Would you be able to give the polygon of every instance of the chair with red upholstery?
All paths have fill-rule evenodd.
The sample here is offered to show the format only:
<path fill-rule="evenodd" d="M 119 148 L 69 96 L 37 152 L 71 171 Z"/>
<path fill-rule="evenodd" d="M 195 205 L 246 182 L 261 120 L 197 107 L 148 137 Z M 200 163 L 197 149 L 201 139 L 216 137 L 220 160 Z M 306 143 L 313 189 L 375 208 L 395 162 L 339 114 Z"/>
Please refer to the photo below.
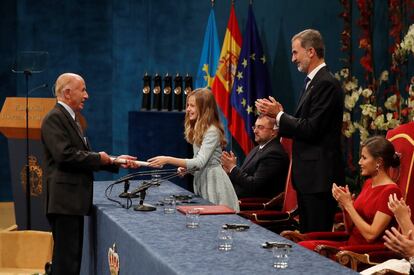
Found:
<path fill-rule="evenodd" d="M 412 189 L 414 188 L 414 178 L 413 174 L 414 158 L 414 122 L 410 122 L 399 126 L 394 129 L 388 131 L 386 137 L 389 141 L 393 143 L 395 150 L 400 156 L 400 168 L 390 172 L 393 178 L 397 178 L 397 182 L 401 189 L 404 198 L 407 204 L 410 205 L 411 209 L 414 209 L 414 193 Z M 352 265 L 356 267 L 361 264 L 373 264 L 382 262 L 392 258 L 400 258 L 402 257 L 384 247 L 380 247 L 377 249 L 372 249 L 363 251 L 364 254 L 356 253 L 357 251 L 351 249 L 339 252 L 337 255 L 338 260 L 345 265 Z M 414 214 L 410 217 L 414 222 Z"/>
<path fill-rule="evenodd" d="M 239 215 L 252 221 L 253 222 L 271 230 L 277 233 L 287 229 L 298 229 L 297 214 L 297 207 L 296 192 L 293 187 L 291 182 L 292 154 L 292 139 L 282 138 L 281 143 L 288 155 L 290 160 L 288 172 L 285 187 L 285 191 L 272 199 L 262 204 L 262 209 L 254 210 L 240 210 Z"/>
<path fill-rule="evenodd" d="M 413 181 L 414 181 L 413 173 L 414 157 L 414 122 L 410 122 L 388 131 L 386 138 L 393 143 L 395 150 L 400 156 L 400 166 L 398 170 L 391 171 L 391 176 L 396 179 L 397 183 L 400 187 L 406 203 L 414 210 L 414 192 L 410 190 L 414 187 Z M 356 271 L 392 258 L 400 258 L 402 257 L 384 247 L 383 243 L 372 245 L 359 245 L 345 246 L 338 248 L 322 245 L 317 246 L 314 250 L 321 254 L 337 260 L 342 264 L 350 267 Z M 348 238 L 347 232 L 314 232 L 305 234 L 289 231 L 281 232 L 282 236 L 296 242 L 307 240 L 327 240 L 342 241 Z"/>

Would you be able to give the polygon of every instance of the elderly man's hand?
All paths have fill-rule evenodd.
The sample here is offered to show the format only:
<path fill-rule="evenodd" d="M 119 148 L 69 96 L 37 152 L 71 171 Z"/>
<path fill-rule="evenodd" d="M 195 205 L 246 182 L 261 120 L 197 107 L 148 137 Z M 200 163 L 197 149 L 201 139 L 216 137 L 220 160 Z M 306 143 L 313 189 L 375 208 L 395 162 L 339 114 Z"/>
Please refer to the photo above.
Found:
<path fill-rule="evenodd" d="M 117 159 L 121 159 L 127 161 L 124 163 L 120 164 L 121 167 L 127 169 L 129 168 L 134 169 L 139 167 L 141 166 L 134 161 L 137 160 L 137 157 L 132 156 L 128 155 L 121 155 L 117 157 Z"/>

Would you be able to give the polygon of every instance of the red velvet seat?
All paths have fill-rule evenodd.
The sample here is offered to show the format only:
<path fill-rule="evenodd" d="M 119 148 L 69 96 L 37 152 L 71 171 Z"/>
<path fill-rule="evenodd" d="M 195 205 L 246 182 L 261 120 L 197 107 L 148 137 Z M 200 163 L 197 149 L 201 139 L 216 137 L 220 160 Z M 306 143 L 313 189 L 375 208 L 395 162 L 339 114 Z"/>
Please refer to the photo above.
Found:
<path fill-rule="evenodd" d="M 387 132 L 386 138 L 392 142 L 396 152 L 400 154 L 400 169 L 394 170 L 390 173 L 400 187 L 406 203 L 414 210 L 414 192 L 412 191 L 414 178 L 413 176 L 414 154 L 414 121 L 400 126 Z M 376 244 L 374 245 L 368 245 L 348 246 L 340 247 L 339 249 L 323 245 L 316 246 L 315 250 L 321 254 L 336 259 L 342 264 L 350 267 L 355 270 L 363 269 L 370 265 L 382 262 L 392 258 L 400 258 L 401 256 L 385 248 L 384 244 Z M 340 241 L 347 238 L 347 233 L 345 232 L 339 235 L 335 232 L 315 232 L 304 234 L 300 234 L 296 232 L 286 231 L 280 235 L 297 242 L 303 240 L 331 240 Z M 414 215 L 410 216 L 413 220 Z"/>
<path fill-rule="evenodd" d="M 282 138 L 281 143 L 285 150 L 288 154 L 290 161 L 285 187 L 285 191 L 269 201 L 262 203 L 262 209 L 254 210 L 240 210 L 239 215 L 252 221 L 275 232 L 280 232 L 287 229 L 298 229 L 298 223 L 296 218 L 297 214 L 297 207 L 296 192 L 292 186 L 291 177 L 291 169 L 292 163 L 291 159 L 292 153 L 291 146 L 292 148 L 292 139 Z"/>

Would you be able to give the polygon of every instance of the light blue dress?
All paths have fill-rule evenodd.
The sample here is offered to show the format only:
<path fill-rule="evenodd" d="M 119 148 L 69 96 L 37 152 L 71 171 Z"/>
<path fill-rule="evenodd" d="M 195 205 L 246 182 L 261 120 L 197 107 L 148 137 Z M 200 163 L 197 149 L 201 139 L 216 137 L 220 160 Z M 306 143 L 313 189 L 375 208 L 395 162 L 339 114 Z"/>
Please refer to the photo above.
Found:
<path fill-rule="evenodd" d="M 227 174 L 223 169 L 221 165 L 220 159 L 222 152 L 220 144 L 219 130 L 214 126 L 210 126 L 204 135 L 202 143 L 200 147 L 194 144 L 193 145 L 193 149 L 194 155 L 192 159 L 186 159 L 187 169 L 198 169 L 194 174 L 194 193 L 210 201 L 215 204 L 223 204 L 232 208 L 238 212 L 239 208 L 238 199 L 232 184 Z"/>

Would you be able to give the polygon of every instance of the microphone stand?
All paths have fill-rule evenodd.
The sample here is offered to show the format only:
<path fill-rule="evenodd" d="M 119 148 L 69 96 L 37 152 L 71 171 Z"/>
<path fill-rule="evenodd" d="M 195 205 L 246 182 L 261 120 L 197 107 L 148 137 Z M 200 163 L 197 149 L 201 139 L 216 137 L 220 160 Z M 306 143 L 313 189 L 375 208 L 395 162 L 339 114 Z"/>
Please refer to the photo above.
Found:
<path fill-rule="evenodd" d="M 29 93 L 30 95 L 29 86 L 29 77 L 34 73 L 39 73 L 43 71 L 46 67 L 48 55 L 48 52 L 42 51 L 24 51 L 26 52 L 21 52 L 17 55 L 14 66 L 12 68 L 12 72 L 17 73 L 22 73 L 25 75 L 26 93 L 26 112 L 25 116 L 26 120 L 26 166 L 25 164 L 26 172 L 26 211 L 26 229 L 31 230 L 31 185 L 30 172 L 29 149 Z M 42 84 L 39 88 L 43 86 Z"/>
<path fill-rule="evenodd" d="M 144 204 L 144 200 L 146 195 L 146 190 L 151 186 L 149 186 L 138 193 L 140 193 L 140 199 L 139 204 L 134 207 L 134 210 L 137 211 L 144 211 L 146 212 L 151 211 L 155 211 L 156 209 L 156 207 L 149 204 Z"/>
<path fill-rule="evenodd" d="M 176 177 L 180 175 L 180 173 L 176 172 L 174 173 L 166 176 L 156 183 L 151 181 L 152 182 L 147 182 L 145 181 L 136 189 L 131 193 L 133 194 L 140 193 L 140 200 L 139 204 L 134 207 L 135 212 L 136 211 L 153 211 L 157 208 L 153 206 L 148 204 L 144 204 L 144 202 L 146 194 L 146 190 L 152 186 L 156 186 L 161 184 L 160 183 Z M 187 170 L 184 174 L 190 173 L 194 171 L 198 170 L 198 168 L 194 168 L 196 169 Z"/>
<path fill-rule="evenodd" d="M 129 191 L 130 184 L 128 179 L 127 178 L 124 182 L 124 191 L 121 193 L 119 195 L 120 198 L 138 198 L 139 196 L 139 194 L 134 194 L 130 192 Z"/>
<path fill-rule="evenodd" d="M 138 198 L 139 196 L 140 195 L 136 192 L 132 192 L 134 193 L 129 192 L 130 185 L 129 180 L 142 176 L 148 176 L 156 174 L 162 174 L 169 173 L 173 171 L 177 171 L 174 169 L 167 170 L 159 170 L 145 171 L 133 173 L 122 177 L 114 182 L 114 184 L 118 184 L 119 183 L 124 182 L 124 191 L 118 195 L 121 198 L 127 198 L 129 199 L 134 198 Z"/>
<path fill-rule="evenodd" d="M 31 191 L 29 157 L 29 104 L 28 100 L 29 96 L 29 76 L 31 75 L 31 71 L 29 70 L 25 70 L 24 72 L 25 76 L 26 88 L 26 114 L 25 112 L 26 118 L 26 210 L 27 214 L 26 219 L 27 229 L 30 230 L 31 228 Z"/>

